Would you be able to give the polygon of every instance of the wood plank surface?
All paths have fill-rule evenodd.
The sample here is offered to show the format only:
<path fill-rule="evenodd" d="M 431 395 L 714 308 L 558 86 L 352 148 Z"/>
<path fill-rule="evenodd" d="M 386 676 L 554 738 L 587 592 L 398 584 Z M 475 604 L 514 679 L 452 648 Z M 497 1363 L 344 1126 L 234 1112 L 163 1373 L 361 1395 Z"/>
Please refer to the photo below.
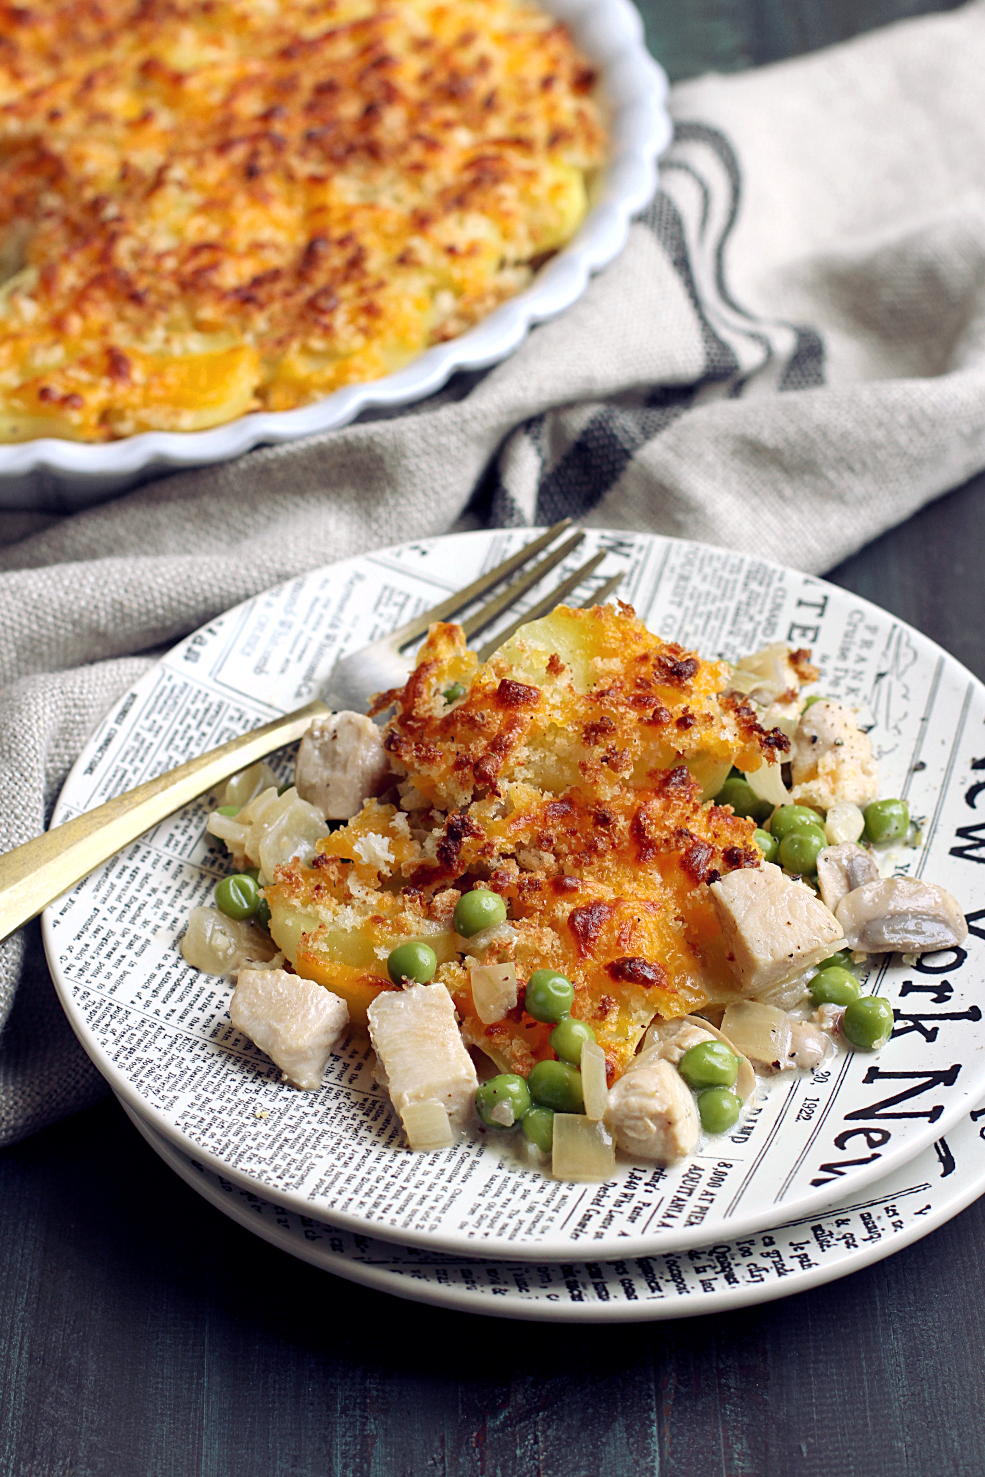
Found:
<path fill-rule="evenodd" d="M 985 1424 L 981 1419 L 982 1350 L 985 1345 L 985 1201 L 908 1250 L 835 1284 L 757 1309 L 655 1325 L 591 1329 L 515 1323 L 440 1312 L 350 1286 L 276 1251 L 212 1210 L 160 1162 L 110 1101 L 0 1154 L 0 1477 L 446 1477 L 935 1477 L 985 1474 Z M 885 606 L 925 631 L 985 678 L 985 583 L 980 574 L 985 478 L 931 506 L 831 573 L 834 581 Z M 676 78 L 712 67 L 729 70 L 809 49 L 898 16 L 949 6 L 880 0 L 648 0 L 645 9 L 650 43 Z"/>

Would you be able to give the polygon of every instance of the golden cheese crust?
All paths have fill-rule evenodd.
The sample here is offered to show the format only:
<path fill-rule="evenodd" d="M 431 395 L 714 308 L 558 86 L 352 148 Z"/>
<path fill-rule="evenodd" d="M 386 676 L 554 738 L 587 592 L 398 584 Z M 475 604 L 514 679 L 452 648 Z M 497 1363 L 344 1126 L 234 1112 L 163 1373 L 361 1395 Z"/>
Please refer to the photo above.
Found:
<path fill-rule="evenodd" d="M 582 611 L 562 607 L 543 620 L 524 627 L 481 668 L 466 647 L 460 626 L 446 624 L 432 626 L 405 689 L 380 695 L 376 711 L 397 704 L 385 741 L 394 762 L 412 774 L 419 793 L 440 807 L 460 806 L 487 792 L 497 793 L 503 779 L 524 781 L 557 793 L 573 785 L 585 786 L 601 797 L 651 785 L 656 775 L 684 761 L 698 778 L 706 799 L 717 792 L 733 764 L 752 771 L 767 757 L 788 747 L 785 737 L 765 734 L 742 701 L 721 700 L 730 676 L 725 663 L 704 661 L 676 644 L 656 640 L 628 606 L 601 606 Z M 456 685 L 469 687 L 460 698 L 448 700 Z"/>
<path fill-rule="evenodd" d="M 274 936 L 298 971 L 343 995 L 357 1023 L 380 990 L 390 989 L 386 956 L 401 940 L 422 939 L 436 950 L 440 978 L 454 998 L 467 1044 L 481 1048 L 501 1069 L 526 1073 L 537 1059 L 552 1055 L 547 1028 L 523 1011 L 523 985 L 537 968 L 559 969 L 575 986 L 573 1015 L 591 1022 L 613 1080 L 626 1068 L 654 1015 L 668 1019 L 727 1002 L 739 993 L 706 884 L 733 870 L 761 865 L 752 822 L 708 801 L 737 760 L 747 771 L 783 756 L 790 743 L 780 731 L 764 732 L 742 700 L 726 697 L 729 670 L 648 633 L 628 606 L 559 611 L 523 629 L 481 667 L 457 626 L 433 626 L 406 687 L 379 699 L 397 708 L 385 734 L 404 806 L 371 800 L 352 821 L 321 841 L 312 867 L 282 867 L 266 893 Z M 483 1025 L 471 1000 L 470 967 L 474 961 L 514 964 L 521 989 L 517 1005 L 502 1021 Z M 507 904 L 508 925 L 476 943 L 456 936 L 452 917 L 460 893 L 479 884 L 499 894 Z"/>
<path fill-rule="evenodd" d="M 602 159 L 605 132 L 592 93 L 595 78 L 561 26 L 524 0 L 80 0 L 34 7 L 0 4 L 0 282 L 0 441 L 50 435 L 102 441 L 152 428 L 196 430 L 259 408 L 281 410 L 394 371 L 431 344 L 458 335 L 525 284 L 538 261 L 570 239 L 586 211 L 586 178 Z"/>

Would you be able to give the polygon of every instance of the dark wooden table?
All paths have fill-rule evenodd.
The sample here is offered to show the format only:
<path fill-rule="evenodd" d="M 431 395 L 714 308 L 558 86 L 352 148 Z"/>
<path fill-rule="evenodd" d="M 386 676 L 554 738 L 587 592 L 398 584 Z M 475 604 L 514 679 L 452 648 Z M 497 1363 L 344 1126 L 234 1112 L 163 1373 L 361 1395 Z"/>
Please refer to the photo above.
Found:
<path fill-rule="evenodd" d="M 908 1250 L 838 1283 L 760 1308 L 657 1325 L 579 1329 L 512 1323 L 440 1312 L 355 1288 L 277 1252 L 206 1205 L 156 1158 L 115 1105 L 107 1102 L 0 1154 L 0 1390 L 0 1477 L 386 1477 L 479 1477 L 777 1477 L 943 1477 L 985 1474 L 982 1350 L 985 1346 L 985 1201 Z M 946 497 L 832 572 L 831 579 L 912 621 L 985 678 L 985 583 L 980 576 L 985 477 Z M 947 6 L 892 0 L 648 0 L 648 38 L 674 76 L 749 65 L 818 46 L 898 16 Z"/>

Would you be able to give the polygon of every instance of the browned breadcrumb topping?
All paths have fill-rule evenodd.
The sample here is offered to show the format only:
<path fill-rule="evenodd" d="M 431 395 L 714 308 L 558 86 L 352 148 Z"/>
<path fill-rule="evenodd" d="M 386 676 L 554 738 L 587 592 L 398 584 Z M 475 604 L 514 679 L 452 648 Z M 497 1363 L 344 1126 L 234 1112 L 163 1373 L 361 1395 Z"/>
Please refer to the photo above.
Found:
<path fill-rule="evenodd" d="M 448 931 L 458 896 L 476 885 L 492 889 L 507 902 L 508 925 L 481 945 L 428 933 L 440 961 L 437 976 L 453 994 L 467 1044 L 480 1046 L 503 1069 L 525 1072 L 549 1051 L 550 1030 L 523 1011 L 523 987 L 536 968 L 557 968 L 575 984 L 574 1015 L 592 1022 L 612 1080 L 624 1070 L 653 1017 L 677 1017 L 734 998 L 737 990 L 707 885 L 735 869 L 760 866 L 754 822 L 711 802 L 734 762 L 749 771 L 785 753 L 789 743 L 779 730 L 764 731 L 746 700 L 725 695 L 730 670 L 650 634 L 628 606 L 560 611 L 524 630 L 481 666 L 456 625 L 433 626 L 405 687 L 380 696 L 378 708 L 394 707 L 384 738 L 400 783 L 406 779 L 430 809 L 415 812 L 416 839 L 392 829 L 393 807 L 376 802 L 321 843 L 318 866 L 282 868 L 269 890 L 275 938 L 282 919 L 303 916 L 322 921 L 304 933 L 296 954 L 297 969 L 345 995 L 354 1014 L 388 984 L 384 938 L 423 937 L 424 919 L 440 917 Z M 487 963 L 513 963 L 519 984 L 518 1005 L 492 1026 L 481 1023 L 472 1002 L 468 949 Z M 350 925 L 363 888 L 370 889 L 357 925 L 371 944 L 358 964 L 344 961 L 333 931 L 342 912 Z M 393 860 L 386 876 L 364 863 L 364 836 L 390 836 Z M 329 903 L 316 891 L 330 875 L 334 891 Z M 443 695 L 456 682 L 463 695 L 449 707 Z M 329 857 L 352 863 L 344 876 L 330 868 Z"/>

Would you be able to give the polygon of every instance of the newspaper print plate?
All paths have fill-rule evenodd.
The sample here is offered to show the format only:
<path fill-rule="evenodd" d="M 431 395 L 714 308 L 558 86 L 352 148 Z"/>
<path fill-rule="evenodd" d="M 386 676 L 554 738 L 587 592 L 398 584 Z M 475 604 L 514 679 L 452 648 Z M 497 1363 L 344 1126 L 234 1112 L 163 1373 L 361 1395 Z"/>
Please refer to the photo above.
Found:
<path fill-rule="evenodd" d="M 220 1211 L 278 1248 L 345 1279 L 401 1297 L 459 1311 L 522 1319 L 565 1322 L 631 1322 L 695 1316 L 776 1300 L 837 1279 L 889 1256 L 941 1226 L 985 1192 L 985 1107 L 960 1120 L 950 1134 L 865 1191 L 864 1198 L 758 1234 L 680 1253 L 627 1259 L 535 1263 L 446 1255 L 353 1234 L 270 1203 L 182 1154 L 131 1109 L 125 1110 L 151 1148 L 189 1185 Z"/>
<path fill-rule="evenodd" d="M 425 1157 L 403 1151 L 400 1127 L 371 1074 L 367 1053 L 349 1041 L 331 1061 L 319 1094 L 300 1093 L 280 1082 L 278 1070 L 230 1027 L 226 983 L 186 967 L 176 946 L 191 906 L 206 902 L 229 864 L 204 831 L 208 805 L 199 802 L 157 827 L 46 911 L 43 934 L 61 1001 L 81 1041 L 118 1094 L 178 1148 L 254 1193 L 355 1232 L 438 1250 L 531 1259 L 647 1255 L 733 1239 L 809 1214 L 842 1190 L 851 1197 L 931 1144 L 985 1095 L 985 1035 L 980 1004 L 985 976 L 985 821 L 975 810 L 985 783 L 985 687 L 940 649 L 884 612 L 824 582 L 750 557 L 678 540 L 593 529 L 585 545 L 610 551 L 597 576 L 625 568 L 622 593 L 656 633 L 732 659 L 776 638 L 813 648 L 825 691 L 872 712 L 884 794 L 904 796 L 923 823 L 924 846 L 902 855 L 899 869 L 946 885 L 966 909 L 973 930 L 964 948 L 906 966 L 897 958 L 879 960 L 864 988 L 889 996 L 897 1012 L 896 1034 L 880 1055 L 842 1053 L 812 1075 L 780 1078 L 730 1134 L 707 1142 L 692 1160 L 669 1169 L 624 1161 L 606 1185 L 572 1185 L 522 1167 L 491 1133 Z M 205 748 L 314 697 L 338 655 L 376 637 L 478 575 L 531 535 L 503 529 L 404 545 L 306 574 L 237 607 L 180 643 L 107 716 L 72 770 L 54 818 L 61 821 Z M 291 753 L 276 761 L 290 774 Z"/>

